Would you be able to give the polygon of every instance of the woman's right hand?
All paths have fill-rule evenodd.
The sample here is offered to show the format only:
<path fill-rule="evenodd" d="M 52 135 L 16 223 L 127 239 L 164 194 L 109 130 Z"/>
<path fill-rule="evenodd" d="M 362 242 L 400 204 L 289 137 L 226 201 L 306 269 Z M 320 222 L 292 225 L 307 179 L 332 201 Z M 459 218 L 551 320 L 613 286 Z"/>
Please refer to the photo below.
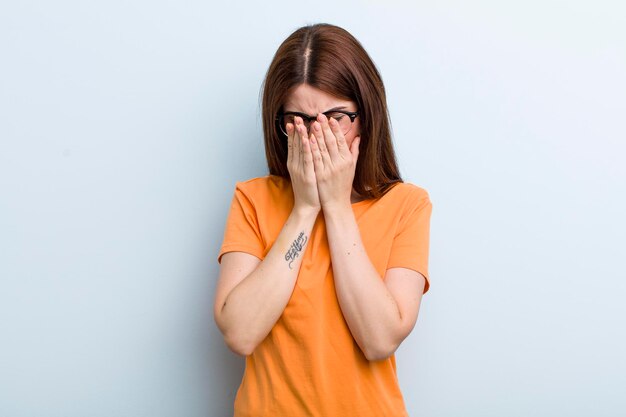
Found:
<path fill-rule="evenodd" d="M 301 117 L 294 117 L 295 126 L 289 122 L 286 127 L 288 135 L 288 152 L 287 167 L 290 174 L 292 187 L 294 196 L 294 209 L 319 212 L 321 208 L 313 162 L 313 158 L 308 137 L 306 128 Z"/>

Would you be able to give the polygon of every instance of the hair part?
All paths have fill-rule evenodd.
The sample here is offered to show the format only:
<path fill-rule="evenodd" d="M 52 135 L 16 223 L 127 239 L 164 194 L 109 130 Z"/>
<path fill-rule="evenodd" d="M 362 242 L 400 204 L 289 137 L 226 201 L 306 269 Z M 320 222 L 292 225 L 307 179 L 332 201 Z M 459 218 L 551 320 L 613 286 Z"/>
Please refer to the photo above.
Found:
<path fill-rule="evenodd" d="M 399 172 L 391 138 L 391 126 L 382 79 L 375 65 L 359 41 L 343 28 L 329 24 L 321 23 L 301 27 L 291 34 L 279 47 L 269 67 L 262 85 L 262 118 L 266 157 L 270 174 L 290 179 L 287 163 L 288 150 L 286 137 L 279 130 L 276 117 L 282 110 L 288 95 L 299 85 L 306 84 L 339 98 L 357 103 L 361 127 L 359 153 L 353 185 L 356 192 L 368 199 L 380 199 L 395 183 L 403 182 Z"/>

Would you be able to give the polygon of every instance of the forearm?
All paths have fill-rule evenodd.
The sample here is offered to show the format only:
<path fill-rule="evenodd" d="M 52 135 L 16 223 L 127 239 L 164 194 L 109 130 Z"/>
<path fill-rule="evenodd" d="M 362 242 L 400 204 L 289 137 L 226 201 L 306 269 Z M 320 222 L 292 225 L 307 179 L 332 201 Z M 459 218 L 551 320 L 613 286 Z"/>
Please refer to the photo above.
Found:
<path fill-rule="evenodd" d="M 396 349 L 396 335 L 402 320 L 397 304 L 370 260 L 362 241 L 359 229 L 351 207 L 347 206 L 324 211 L 324 215 L 332 262 L 333 272 L 336 291 L 341 310 L 355 340 L 367 358 L 371 360 L 385 358 Z"/>
<path fill-rule="evenodd" d="M 228 344 L 243 354 L 250 354 L 254 349 L 268 334 L 284 310 L 291 296 L 317 214 L 311 211 L 301 212 L 293 210 L 269 252 L 257 268 L 238 284 L 227 296 L 220 315 L 220 327 Z"/>

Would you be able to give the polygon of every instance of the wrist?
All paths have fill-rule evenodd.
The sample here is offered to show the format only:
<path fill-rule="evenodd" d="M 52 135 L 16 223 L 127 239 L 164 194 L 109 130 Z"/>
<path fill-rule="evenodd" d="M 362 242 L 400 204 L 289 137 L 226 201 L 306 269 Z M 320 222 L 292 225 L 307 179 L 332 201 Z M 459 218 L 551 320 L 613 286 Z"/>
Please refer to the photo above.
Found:
<path fill-rule="evenodd" d="M 322 209 L 324 213 L 325 218 L 331 217 L 344 216 L 347 214 L 353 214 L 352 206 L 349 200 L 341 203 L 337 202 L 331 203 L 327 203 L 322 205 Z"/>
<path fill-rule="evenodd" d="M 294 215 L 303 218 L 307 218 L 311 217 L 316 218 L 320 212 L 321 211 L 321 207 L 311 207 L 313 206 L 306 207 L 298 206 L 294 206 L 293 210 L 292 211 L 292 215 Z"/>

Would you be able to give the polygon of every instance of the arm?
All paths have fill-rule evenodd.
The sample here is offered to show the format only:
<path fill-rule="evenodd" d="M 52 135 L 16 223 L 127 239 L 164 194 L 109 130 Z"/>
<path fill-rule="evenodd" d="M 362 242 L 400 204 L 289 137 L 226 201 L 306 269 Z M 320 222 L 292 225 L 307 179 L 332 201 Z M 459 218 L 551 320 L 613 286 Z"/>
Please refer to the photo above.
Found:
<path fill-rule="evenodd" d="M 383 281 L 372 264 L 363 245 L 357 223 L 350 204 L 342 208 L 330 210 L 324 212 L 337 296 L 343 314 L 354 338 L 368 360 L 380 360 L 389 357 L 414 328 L 426 279 L 418 272 L 404 268 L 389 268 Z"/>
<path fill-rule="evenodd" d="M 363 245 L 350 202 L 350 197 L 359 150 L 360 136 L 352 137 L 350 145 L 334 119 L 329 120 L 322 114 L 318 114 L 318 120 L 313 125 L 315 133 L 311 135 L 311 146 L 320 199 L 323 208 L 330 251 L 337 297 L 343 314 L 354 338 L 368 360 L 379 360 L 390 356 L 412 329 L 415 323 L 425 281 L 423 275 L 405 268 L 391 268 L 387 270 L 384 282 L 372 264 Z"/>
<path fill-rule="evenodd" d="M 316 184 L 311 151 L 308 144 L 307 131 L 301 118 L 296 117 L 296 126 L 287 123 L 288 140 L 288 157 L 287 161 L 294 198 L 294 205 L 291 213 L 267 255 L 260 264 L 252 255 L 239 252 L 227 253 L 222 256 L 223 264 L 221 268 L 214 308 L 214 317 L 217 325 L 224 336 L 226 344 L 234 351 L 242 355 L 249 355 L 268 334 L 283 312 L 292 294 L 311 232 L 321 208 Z"/>
<path fill-rule="evenodd" d="M 308 242 L 318 211 L 294 209 L 291 213 L 272 247 L 263 261 L 259 262 L 254 256 L 237 252 L 223 254 L 214 307 L 214 318 L 229 348 L 240 355 L 249 355 L 267 335 L 281 315 L 291 296 Z"/>

